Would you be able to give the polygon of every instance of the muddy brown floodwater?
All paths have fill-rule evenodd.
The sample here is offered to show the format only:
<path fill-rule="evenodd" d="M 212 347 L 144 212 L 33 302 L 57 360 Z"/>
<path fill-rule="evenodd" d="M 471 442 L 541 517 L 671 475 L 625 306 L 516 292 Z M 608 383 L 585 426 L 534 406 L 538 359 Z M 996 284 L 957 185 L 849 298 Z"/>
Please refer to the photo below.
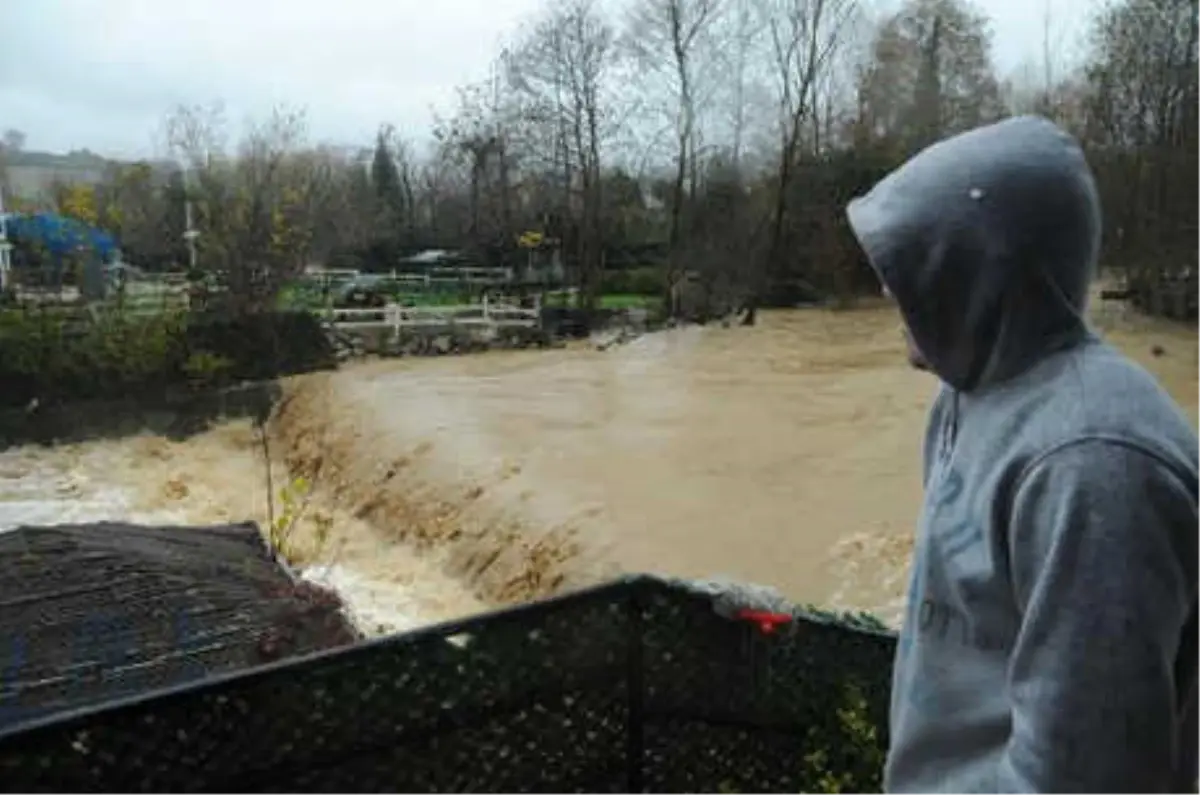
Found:
<path fill-rule="evenodd" d="M 725 576 L 774 586 L 793 599 L 844 608 L 869 609 L 894 622 L 900 611 L 913 525 L 920 501 L 919 452 L 926 407 L 936 388 L 932 378 L 907 368 L 894 312 L 883 306 L 846 312 L 815 310 L 763 313 L 756 328 L 684 328 L 653 334 L 604 353 L 584 344 L 551 352 L 511 352 L 469 357 L 360 363 L 337 373 L 295 379 L 275 423 L 275 444 L 292 470 L 313 476 L 327 502 L 392 543 L 414 550 L 485 603 L 509 603 L 553 592 L 621 571 L 649 571 L 691 577 Z M 1150 369 L 1197 423 L 1197 330 L 1139 317 L 1098 317 L 1110 339 Z M 387 559 L 366 557 L 356 563 L 374 577 L 386 575 Z"/>
<path fill-rule="evenodd" d="M 294 563 L 342 593 L 358 626 L 371 635 L 392 632 L 582 585 L 620 572 L 645 571 L 692 577 L 724 576 L 773 586 L 794 599 L 842 608 L 867 609 L 894 623 L 901 611 L 912 530 L 920 499 L 919 454 L 926 406 L 936 387 L 931 377 L 908 369 L 893 310 L 878 307 L 838 313 L 818 310 L 764 313 L 754 328 L 684 328 L 651 335 L 601 353 L 585 343 L 558 350 L 370 362 L 290 380 L 271 424 L 272 488 L 268 491 L 261 443 L 248 421 L 226 423 L 181 443 L 150 435 L 47 448 L 30 446 L 0 451 L 0 531 L 24 523 L 110 520 L 198 523 L 256 520 L 264 527 L 271 513 L 266 495 L 302 473 L 316 485 L 311 502 L 288 545 Z M 1197 330 L 1107 311 L 1095 317 L 1114 342 L 1148 367 L 1197 422 Z M 321 526 L 333 528 L 325 547 L 313 543 Z"/>

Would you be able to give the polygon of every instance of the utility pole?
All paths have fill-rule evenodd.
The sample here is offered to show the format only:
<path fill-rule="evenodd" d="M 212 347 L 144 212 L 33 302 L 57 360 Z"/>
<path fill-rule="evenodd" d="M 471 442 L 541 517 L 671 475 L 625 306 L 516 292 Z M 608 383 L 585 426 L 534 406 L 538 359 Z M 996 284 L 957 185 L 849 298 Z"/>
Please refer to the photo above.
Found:
<path fill-rule="evenodd" d="M 200 234 L 193 226 L 192 205 L 190 199 L 185 199 L 185 220 L 186 228 L 183 236 L 188 246 L 189 260 L 189 271 L 194 272 L 197 267 L 197 257 L 196 240 Z"/>
<path fill-rule="evenodd" d="M 3 187 L 0 185 L 0 292 L 6 291 L 10 283 L 10 273 L 11 265 L 10 254 L 12 246 L 7 237 L 7 217 L 4 206 Z"/>
<path fill-rule="evenodd" d="M 188 167 L 184 162 L 180 161 L 184 186 L 185 202 L 185 230 L 183 236 L 188 248 L 189 258 L 189 275 L 194 274 L 197 268 L 197 254 L 196 241 L 199 236 L 199 231 L 194 228 L 193 221 L 193 209 L 191 197 L 191 190 Z"/>

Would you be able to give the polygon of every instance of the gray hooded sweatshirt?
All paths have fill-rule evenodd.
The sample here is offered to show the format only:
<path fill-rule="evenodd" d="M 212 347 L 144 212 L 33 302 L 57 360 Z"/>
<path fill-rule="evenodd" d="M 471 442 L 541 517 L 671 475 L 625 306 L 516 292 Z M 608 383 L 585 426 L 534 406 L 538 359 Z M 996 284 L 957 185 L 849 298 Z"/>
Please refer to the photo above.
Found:
<path fill-rule="evenodd" d="M 1100 239 L 1100 210 L 1092 177 L 1076 141 L 1047 120 L 1022 116 L 953 137 L 921 152 L 848 207 L 849 222 L 876 271 L 895 298 L 914 342 L 944 384 L 932 407 L 924 445 L 924 500 L 915 546 L 907 612 L 895 660 L 885 787 L 895 792 L 1091 792 L 1196 791 L 1197 439 L 1188 422 L 1151 376 L 1090 332 L 1084 317 Z"/>

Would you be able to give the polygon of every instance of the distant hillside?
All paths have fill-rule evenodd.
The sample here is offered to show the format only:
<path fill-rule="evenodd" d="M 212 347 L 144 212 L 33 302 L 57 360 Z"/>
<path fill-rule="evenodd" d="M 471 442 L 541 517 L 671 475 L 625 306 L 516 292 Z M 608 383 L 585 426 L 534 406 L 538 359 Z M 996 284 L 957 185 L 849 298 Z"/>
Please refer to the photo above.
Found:
<path fill-rule="evenodd" d="M 94 184 L 101 181 L 112 162 L 100 156 L 85 150 L 64 154 L 22 150 L 0 152 L 0 165 L 3 169 L 4 187 L 9 196 L 32 200 L 46 197 L 55 181 Z"/>
<path fill-rule="evenodd" d="M 6 151 L 0 146 L 0 178 L 7 195 L 30 200 L 47 198 L 52 185 L 56 182 L 95 184 L 103 180 L 110 169 L 126 162 L 105 158 L 85 149 L 64 154 L 28 150 Z M 175 168 L 174 164 L 157 162 L 156 166 L 166 172 Z"/>
<path fill-rule="evenodd" d="M 87 170 L 101 170 L 112 162 L 100 156 L 85 149 L 64 154 L 29 150 L 7 151 L 3 152 L 4 161 L 11 167 L 56 168 Z"/>

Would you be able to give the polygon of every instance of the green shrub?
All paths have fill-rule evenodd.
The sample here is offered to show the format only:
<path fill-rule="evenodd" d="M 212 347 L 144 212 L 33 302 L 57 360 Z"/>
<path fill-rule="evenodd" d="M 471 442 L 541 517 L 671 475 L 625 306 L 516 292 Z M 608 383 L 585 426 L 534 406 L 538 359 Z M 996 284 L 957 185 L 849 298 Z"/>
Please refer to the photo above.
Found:
<path fill-rule="evenodd" d="M 163 313 L 142 316 L 114 311 L 93 317 L 74 309 L 50 308 L 0 310 L 0 404 L 12 407 L 29 405 L 35 398 L 41 403 L 57 403 L 88 399 L 136 397 L 182 386 L 220 386 L 233 381 L 263 380 L 336 365 L 333 350 L 317 319 L 307 312 L 266 313 L 235 318 Z"/>
<path fill-rule="evenodd" d="M 851 680 L 842 684 L 841 701 L 832 703 L 834 721 L 832 727 L 810 727 L 804 759 L 810 779 L 802 783 L 802 791 L 828 793 L 859 792 L 882 792 L 882 775 L 885 759 L 885 752 L 862 689 Z"/>
<path fill-rule="evenodd" d="M 210 352 L 201 350 L 193 353 L 188 357 L 183 366 L 183 371 L 192 386 L 198 388 L 208 388 L 222 386 L 233 364 L 231 359 Z"/>
<path fill-rule="evenodd" d="M 335 366 L 336 358 L 333 348 L 318 318 L 308 311 L 293 311 L 234 316 L 193 316 L 185 326 L 185 345 L 187 352 L 207 351 L 230 359 L 229 377 L 236 381 L 261 380 Z"/>
<path fill-rule="evenodd" d="M 603 276 L 601 284 L 602 292 L 606 294 L 626 294 L 655 296 L 664 294 L 666 277 L 664 268 L 655 266 L 645 266 L 623 270 L 606 271 Z"/>
<path fill-rule="evenodd" d="M 179 379 L 179 368 L 184 360 L 181 329 L 184 323 L 182 316 L 165 314 L 142 317 L 132 317 L 114 314 L 90 320 L 75 313 L 48 308 L 34 311 L 19 310 L 0 312 L 0 379 L 6 386 L 2 400 L 9 405 L 23 405 L 35 398 L 49 402 L 87 397 L 110 397 L 152 387 L 160 387 Z"/>
<path fill-rule="evenodd" d="M 267 527 L 268 543 L 275 552 L 291 563 L 296 564 L 304 562 L 305 551 L 293 543 L 293 534 L 308 507 L 313 486 L 304 477 L 296 477 L 279 491 L 279 512 L 271 517 Z M 313 512 L 311 517 L 315 530 L 312 549 L 307 551 L 307 557 L 316 558 L 326 549 L 332 528 L 333 518 L 324 512 Z"/>

